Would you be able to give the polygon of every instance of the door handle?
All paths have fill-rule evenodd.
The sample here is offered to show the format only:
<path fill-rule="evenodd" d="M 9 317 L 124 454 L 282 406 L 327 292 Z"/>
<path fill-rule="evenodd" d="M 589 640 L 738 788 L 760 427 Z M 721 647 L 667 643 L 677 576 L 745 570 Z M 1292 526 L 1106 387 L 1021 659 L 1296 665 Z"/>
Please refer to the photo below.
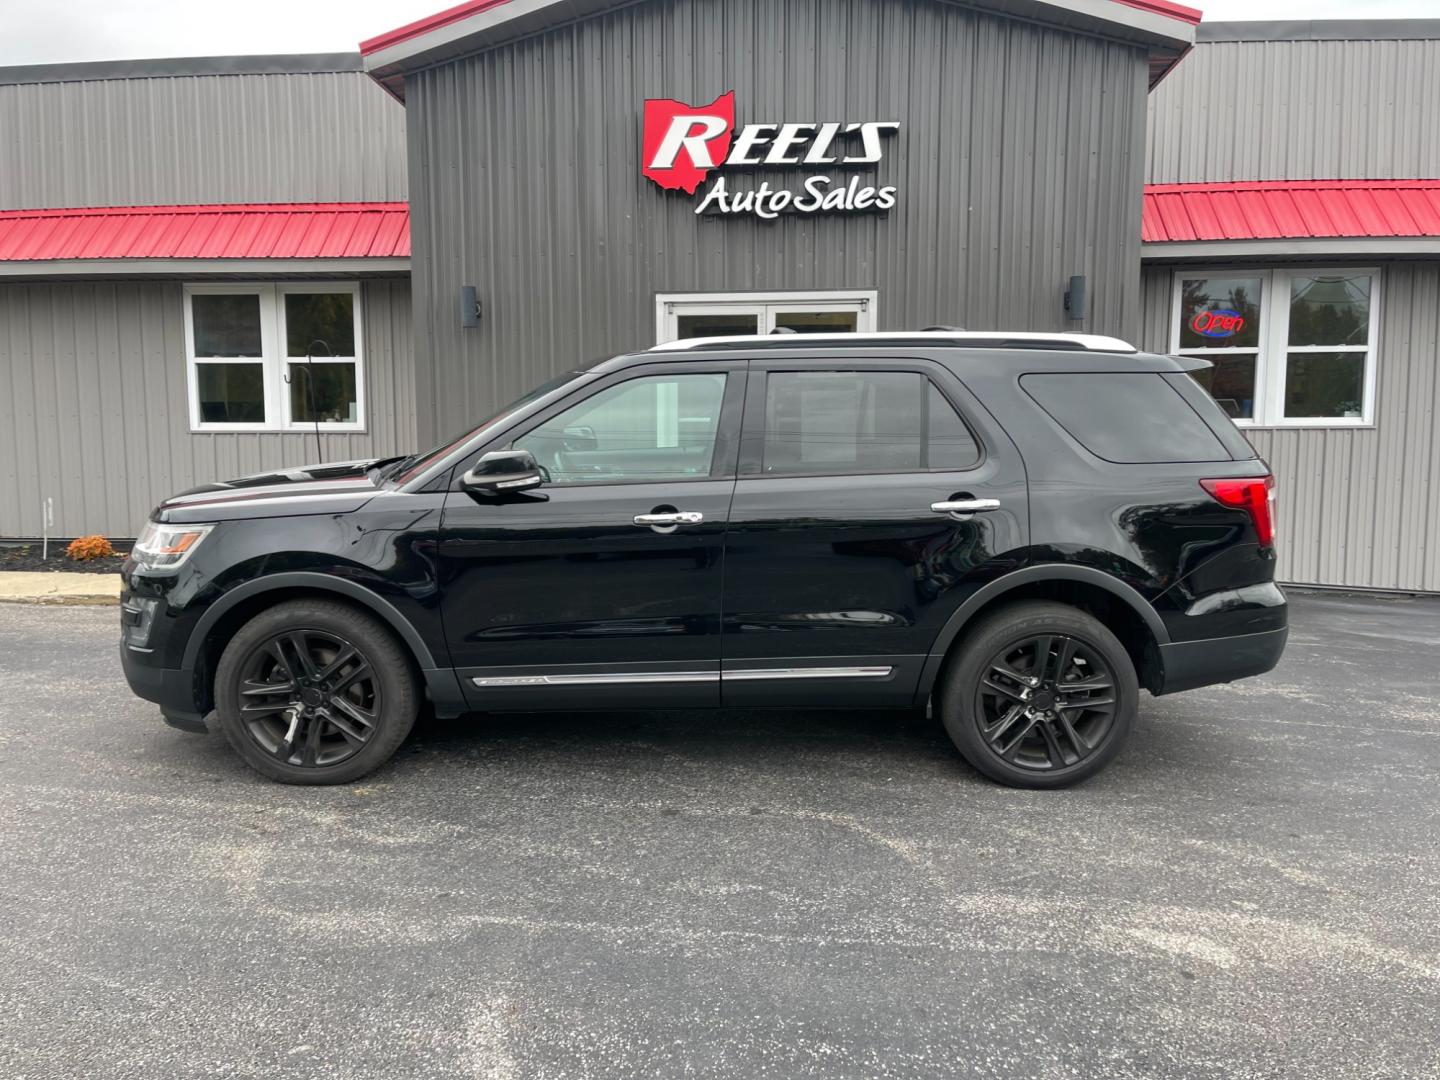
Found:
<path fill-rule="evenodd" d="M 702 523 L 704 519 L 703 513 L 697 512 L 678 511 L 673 512 L 642 514 L 634 516 L 633 521 L 636 526 L 658 528 L 673 528 L 680 525 L 696 525 Z"/>
<path fill-rule="evenodd" d="M 997 510 L 1002 505 L 998 499 L 986 498 L 973 498 L 936 502 L 931 504 L 931 510 L 936 513 L 959 516 L 982 512 Z"/>

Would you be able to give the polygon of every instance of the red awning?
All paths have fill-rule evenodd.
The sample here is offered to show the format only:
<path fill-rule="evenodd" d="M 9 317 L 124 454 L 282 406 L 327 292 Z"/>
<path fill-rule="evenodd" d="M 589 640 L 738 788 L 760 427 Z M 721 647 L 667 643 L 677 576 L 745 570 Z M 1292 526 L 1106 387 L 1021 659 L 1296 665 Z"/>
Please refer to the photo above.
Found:
<path fill-rule="evenodd" d="M 1147 185 L 1144 197 L 1141 240 L 1148 244 L 1235 240 L 1349 238 L 1409 238 L 1440 237 L 1440 179 L 1421 180 L 1354 180 L 1272 181 L 1236 183 Z"/>
<path fill-rule="evenodd" d="M 0 211 L 0 262 L 115 259 L 320 259 L 409 258 L 410 250 L 408 203 L 241 204 L 22 210 Z"/>

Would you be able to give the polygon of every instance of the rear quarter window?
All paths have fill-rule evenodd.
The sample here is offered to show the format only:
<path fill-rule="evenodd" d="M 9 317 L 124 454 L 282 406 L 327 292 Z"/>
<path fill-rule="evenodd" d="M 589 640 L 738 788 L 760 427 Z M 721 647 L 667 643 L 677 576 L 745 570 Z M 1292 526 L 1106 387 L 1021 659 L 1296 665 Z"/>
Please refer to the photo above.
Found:
<path fill-rule="evenodd" d="M 1237 460 L 1247 460 L 1257 458 L 1258 454 L 1241 431 L 1216 401 L 1190 373 L 1182 372 L 1162 376 L 1191 406 L 1214 432 L 1231 456 Z"/>
<path fill-rule="evenodd" d="M 1022 388 L 1052 419 L 1091 453 L 1110 462 L 1130 464 L 1230 461 L 1231 455 L 1212 429 L 1162 374 L 1139 372 L 1106 373 L 1068 372 L 1024 375 L 1021 379 Z"/>

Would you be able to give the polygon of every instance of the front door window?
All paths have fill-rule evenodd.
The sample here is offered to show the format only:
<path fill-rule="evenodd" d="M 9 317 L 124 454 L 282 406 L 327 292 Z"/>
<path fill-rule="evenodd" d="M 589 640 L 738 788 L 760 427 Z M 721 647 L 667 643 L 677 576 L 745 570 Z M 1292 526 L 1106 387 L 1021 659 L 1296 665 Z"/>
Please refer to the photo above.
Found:
<path fill-rule="evenodd" d="M 822 334 L 867 332 L 876 330 L 876 293 L 872 291 L 848 292 L 749 294 L 662 294 L 657 297 L 657 342 L 712 337 L 763 335 L 775 333 Z"/>
<path fill-rule="evenodd" d="M 513 442 L 513 449 L 528 450 L 547 471 L 552 484 L 599 484 L 644 481 L 687 480 L 707 477 L 711 473 L 726 379 L 722 372 L 642 377 L 610 386 L 544 422 Z"/>

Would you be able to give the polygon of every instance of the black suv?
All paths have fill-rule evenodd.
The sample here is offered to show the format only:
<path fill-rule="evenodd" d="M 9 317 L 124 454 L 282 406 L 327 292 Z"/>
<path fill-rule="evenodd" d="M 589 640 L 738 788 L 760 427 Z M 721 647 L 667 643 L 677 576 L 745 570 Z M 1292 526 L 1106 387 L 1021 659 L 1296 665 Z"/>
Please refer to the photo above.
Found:
<path fill-rule="evenodd" d="M 205 486 L 157 507 L 124 570 L 122 657 L 129 684 L 177 726 L 201 731 L 210 712 L 243 759 L 270 778 L 291 783 L 344 783 L 370 772 L 395 753 L 426 700 L 436 712 L 719 707 L 934 708 L 964 758 L 998 782 L 1056 788 L 1092 775 L 1117 755 L 1133 727 L 1141 686 L 1157 695 L 1262 673 L 1275 666 L 1287 638 L 1287 602 L 1275 583 L 1273 480 L 1267 467 L 1191 374 L 1207 362 L 1146 354 L 1108 337 L 937 333 L 688 340 L 609 359 L 556 379 L 452 442 L 408 458 L 311 467 Z"/>

